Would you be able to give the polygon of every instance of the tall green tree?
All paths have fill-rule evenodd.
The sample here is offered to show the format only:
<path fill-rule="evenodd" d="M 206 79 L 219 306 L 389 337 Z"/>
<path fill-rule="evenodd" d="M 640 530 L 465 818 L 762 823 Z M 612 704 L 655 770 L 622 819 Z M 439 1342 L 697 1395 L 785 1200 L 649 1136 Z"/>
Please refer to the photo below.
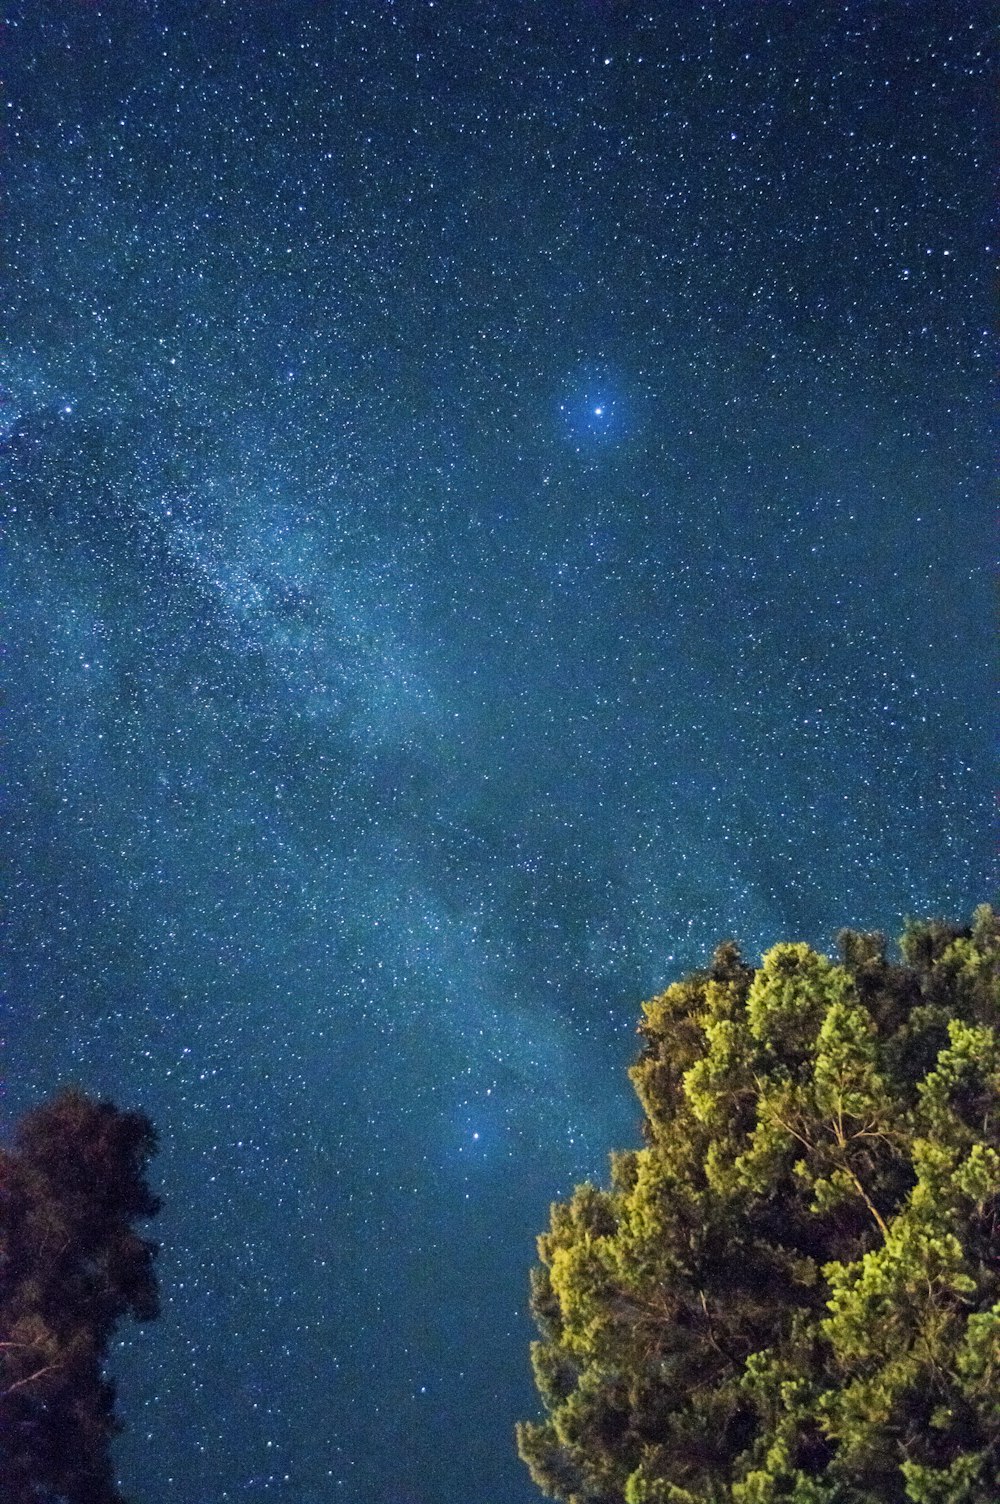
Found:
<path fill-rule="evenodd" d="M 149 1118 L 69 1089 L 20 1120 L 12 1152 L 0 1152 L 0 1498 L 7 1504 L 123 1504 L 114 1480 L 109 1446 L 120 1425 L 115 1415 L 115 1384 L 103 1374 L 109 1345 L 119 1321 L 127 1315 L 144 1321 L 158 1314 L 153 1243 L 137 1234 L 134 1224 L 155 1214 L 159 1206 L 146 1181 L 146 1164 L 157 1143 Z"/>
<path fill-rule="evenodd" d="M 731 943 L 719 947 L 709 969 L 686 977 L 643 1006 L 641 1057 L 629 1073 L 644 1111 L 645 1148 L 612 1156 L 610 1190 L 585 1184 L 553 1209 L 532 1276 L 532 1309 L 541 1334 L 531 1358 L 547 1418 L 518 1426 L 518 1449 L 543 1493 L 575 1504 L 998 1504 L 1000 1482 L 1000 922 L 984 905 L 965 929 L 934 922 L 909 924 L 893 963 L 879 934 L 841 933 L 839 965 L 803 944 L 778 944 L 752 969 Z"/>

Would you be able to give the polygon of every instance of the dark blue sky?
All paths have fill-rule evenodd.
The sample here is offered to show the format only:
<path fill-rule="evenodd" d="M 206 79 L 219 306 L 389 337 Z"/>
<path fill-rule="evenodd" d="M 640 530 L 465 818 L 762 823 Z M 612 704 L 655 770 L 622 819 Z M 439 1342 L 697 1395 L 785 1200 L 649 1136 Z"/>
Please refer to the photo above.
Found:
<path fill-rule="evenodd" d="M 988 174 L 986 4 L 450 0 L 13 0 L 4 30 L 5 352 L 0 360 L 7 636 L 5 1122 L 67 1080 L 149 1112 L 160 1130 L 162 1320 L 126 1336 L 116 1362 L 129 1429 L 119 1446 L 123 1482 L 141 1504 L 528 1504 L 535 1495 L 513 1453 L 512 1421 L 532 1413 L 526 1278 L 549 1203 L 635 1138 L 638 1113 L 625 1077 L 640 1001 L 734 934 L 752 959 L 781 937 L 828 946 L 842 923 L 896 931 L 906 913 L 962 914 L 987 895 Z"/>

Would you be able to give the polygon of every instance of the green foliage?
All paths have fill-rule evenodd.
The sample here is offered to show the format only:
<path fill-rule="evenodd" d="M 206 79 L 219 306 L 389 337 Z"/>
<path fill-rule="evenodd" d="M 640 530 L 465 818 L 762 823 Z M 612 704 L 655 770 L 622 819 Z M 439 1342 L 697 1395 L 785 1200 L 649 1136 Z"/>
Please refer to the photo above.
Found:
<path fill-rule="evenodd" d="M 155 1245 L 137 1235 L 132 1224 L 159 1209 L 145 1178 L 146 1159 L 155 1151 L 155 1134 L 148 1119 L 69 1089 L 21 1120 L 12 1153 L 0 1152 L 0 1499 L 10 1504 L 123 1504 L 115 1485 L 109 1448 L 119 1425 L 114 1414 L 115 1390 L 102 1370 L 117 1323 L 127 1314 L 144 1321 L 157 1315 L 157 1290 L 153 1267 Z"/>
<path fill-rule="evenodd" d="M 842 932 L 838 964 L 800 944 L 779 944 L 752 970 L 730 943 L 718 949 L 709 970 L 686 977 L 643 1006 L 643 1052 L 630 1074 L 645 1115 L 645 1148 L 613 1156 L 610 1190 L 583 1185 L 554 1207 L 532 1279 L 532 1306 L 542 1335 L 531 1356 L 546 1419 L 518 1427 L 519 1451 L 543 1493 L 574 1504 L 997 1504 L 1000 1483 L 1000 922 L 984 905 L 966 929 L 934 922 L 908 924 L 894 965 L 881 936 Z"/>

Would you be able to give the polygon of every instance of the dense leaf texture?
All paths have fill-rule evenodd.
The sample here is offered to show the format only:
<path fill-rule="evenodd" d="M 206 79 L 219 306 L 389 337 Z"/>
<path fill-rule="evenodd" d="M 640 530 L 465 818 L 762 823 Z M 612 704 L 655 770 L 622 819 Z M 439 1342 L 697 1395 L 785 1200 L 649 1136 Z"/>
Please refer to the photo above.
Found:
<path fill-rule="evenodd" d="M 146 1117 L 68 1090 L 21 1120 L 13 1153 L 0 1153 L 0 1499 L 5 1504 L 120 1504 L 108 1450 L 116 1429 L 113 1384 L 104 1377 L 103 1364 L 117 1323 L 125 1314 L 143 1320 L 157 1315 L 157 1289 L 153 1270 L 154 1244 L 138 1236 L 132 1224 L 158 1210 L 145 1178 L 146 1161 L 156 1146 L 152 1125 Z"/>
<path fill-rule="evenodd" d="M 1000 924 L 985 906 L 967 930 L 931 923 L 909 926 L 901 942 L 901 964 L 889 964 L 881 936 L 843 932 L 839 965 L 801 944 L 779 944 L 753 970 L 730 944 L 717 950 L 711 970 L 687 977 L 644 1006 L 644 1052 L 630 1073 L 644 1111 L 647 1147 L 613 1157 L 611 1190 L 585 1185 L 554 1208 L 533 1278 L 532 1307 L 543 1338 L 533 1346 L 534 1370 L 548 1418 L 518 1427 L 519 1450 L 543 1492 L 572 1504 L 997 1504 L 1000 1493 Z"/>

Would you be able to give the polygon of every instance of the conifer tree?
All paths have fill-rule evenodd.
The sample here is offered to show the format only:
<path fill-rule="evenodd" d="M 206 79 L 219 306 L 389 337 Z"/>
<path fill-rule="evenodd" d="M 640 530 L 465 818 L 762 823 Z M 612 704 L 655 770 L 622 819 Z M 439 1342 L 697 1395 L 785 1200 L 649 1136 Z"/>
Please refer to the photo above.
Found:
<path fill-rule="evenodd" d="M 156 1142 L 152 1123 L 141 1113 L 121 1111 L 110 1102 L 95 1102 L 77 1090 L 68 1090 L 25 1116 L 16 1130 L 13 1152 L 0 1152 L 0 1497 L 4 1504 L 123 1504 L 114 1480 L 109 1444 L 120 1427 L 115 1415 L 115 1388 L 103 1372 L 110 1342 L 120 1318 L 150 1319 L 157 1314 L 157 1288 L 153 1265 L 155 1245 L 137 1234 L 133 1224 L 156 1213 L 159 1206 L 147 1183 L 145 1169 Z"/>
<path fill-rule="evenodd" d="M 718 948 L 710 968 L 675 983 L 643 1007 L 641 1057 L 629 1073 L 644 1111 L 645 1147 L 613 1156 L 610 1190 L 581 1185 L 567 1202 L 554 1204 L 532 1279 L 532 1309 L 541 1334 L 531 1358 L 547 1418 L 518 1426 L 518 1450 L 544 1494 L 575 1504 L 998 1504 L 1000 1476 L 1000 922 L 984 905 L 966 929 L 934 922 L 909 924 L 893 963 L 879 934 L 841 933 L 839 965 L 802 944 L 779 944 L 752 969 L 730 942 Z"/>

